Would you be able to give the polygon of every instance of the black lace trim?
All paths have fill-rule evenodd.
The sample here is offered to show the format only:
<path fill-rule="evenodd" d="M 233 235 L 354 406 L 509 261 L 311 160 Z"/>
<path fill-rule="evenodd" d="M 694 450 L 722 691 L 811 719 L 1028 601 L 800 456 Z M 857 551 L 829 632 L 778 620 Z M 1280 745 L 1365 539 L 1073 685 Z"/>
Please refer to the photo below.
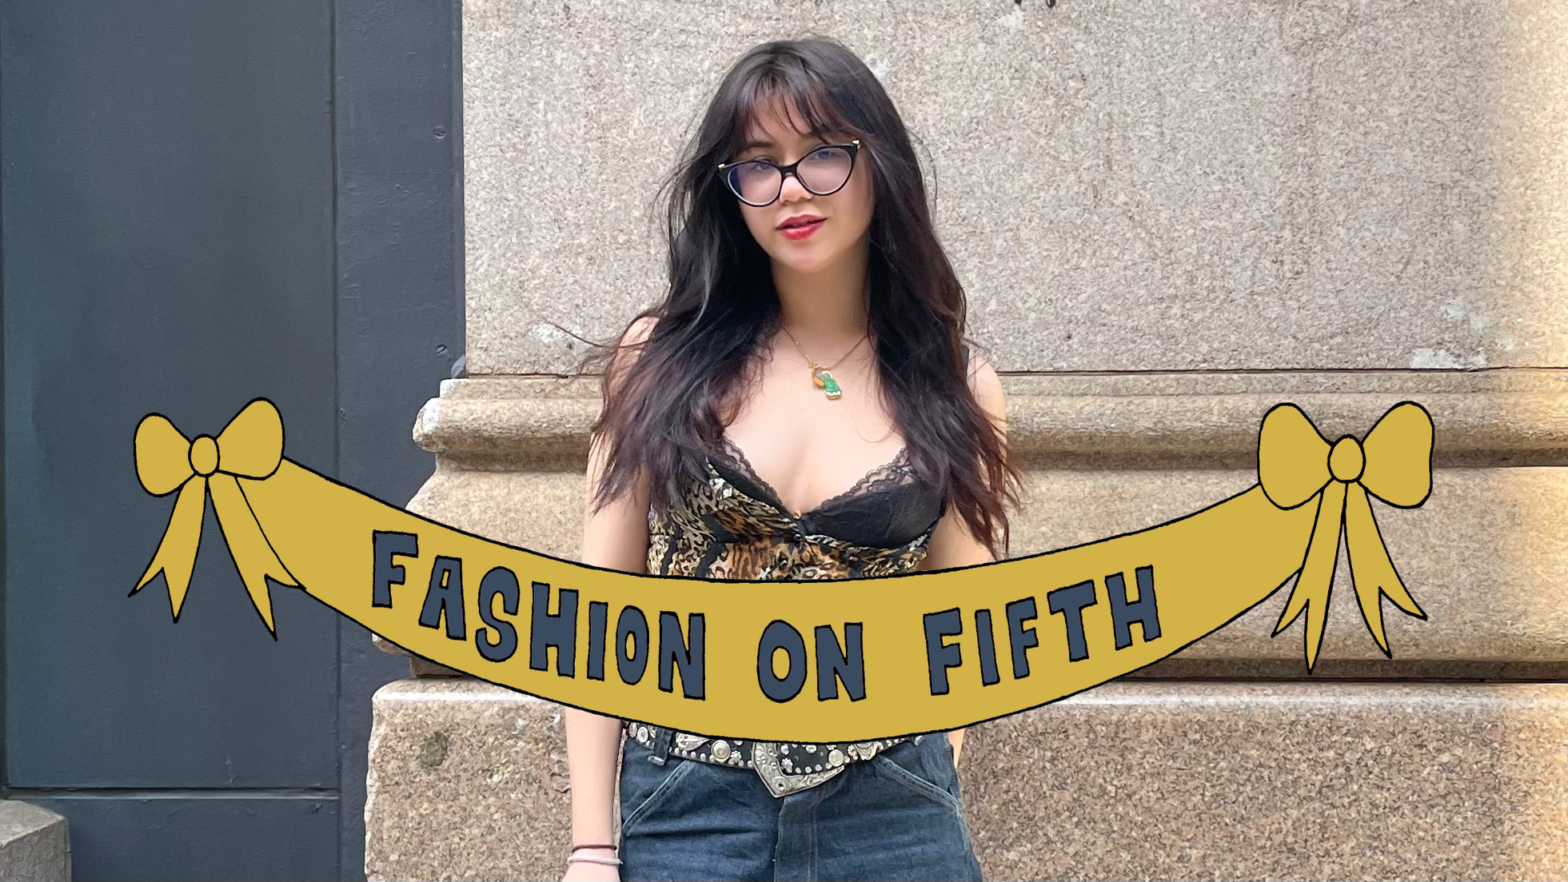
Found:
<path fill-rule="evenodd" d="M 915 475 L 908 463 L 908 446 L 902 446 L 892 460 L 874 467 L 857 480 L 847 490 L 829 497 L 799 516 L 803 518 L 819 514 L 835 505 L 857 496 L 881 491 L 890 487 L 911 483 Z M 741 448 L 727 436 L 723 436 L 720 441 L 724 454 L 752 481 L 770 498 L 765 501 L 781 512 L 790 513 L 784 505 L 781 495 L 764 479 L 756 471 Z"/>

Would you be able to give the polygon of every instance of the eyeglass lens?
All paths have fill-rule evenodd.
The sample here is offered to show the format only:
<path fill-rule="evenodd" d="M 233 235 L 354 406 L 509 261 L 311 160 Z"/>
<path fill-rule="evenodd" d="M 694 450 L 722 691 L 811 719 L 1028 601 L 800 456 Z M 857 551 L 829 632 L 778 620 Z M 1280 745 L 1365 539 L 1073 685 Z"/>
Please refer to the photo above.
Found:
<path fill-rule="evenodd" d="M 852 169 L 852 158 L 849 150 L 839 147 L 822 147 L 802 159 L 796 169 L 797 177 L 805 188 L 816 195 L 830 195 L 846 183 Z M 765 205 L 774 201 L 782 190 L 783 174 L 778 167 L 768 162 L 753 161 L 737 163 L 729 172 L 728 178 L 730 186 L 742 200 L 755 205 Z"/>

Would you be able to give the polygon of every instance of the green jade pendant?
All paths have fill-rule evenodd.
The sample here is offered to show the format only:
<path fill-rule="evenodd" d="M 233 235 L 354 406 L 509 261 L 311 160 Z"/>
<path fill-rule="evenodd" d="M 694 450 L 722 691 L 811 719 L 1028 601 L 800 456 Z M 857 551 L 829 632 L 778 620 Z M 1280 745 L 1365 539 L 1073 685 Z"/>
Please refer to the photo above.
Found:
<path fill-rule="evenodd" d="M 823 388 L 828 399 L 837 399 L 841 397 L 842 391 L 834 378 L 828 370 L 821 368 L 815 368 L 812 374 L 813 381 L 818 387 Z"/>

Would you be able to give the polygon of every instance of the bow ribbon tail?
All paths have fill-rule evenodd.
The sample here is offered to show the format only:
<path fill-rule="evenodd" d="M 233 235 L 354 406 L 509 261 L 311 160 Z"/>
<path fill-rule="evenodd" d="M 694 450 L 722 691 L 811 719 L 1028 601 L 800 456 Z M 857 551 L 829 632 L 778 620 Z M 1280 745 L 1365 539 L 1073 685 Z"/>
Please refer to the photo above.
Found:
<path fill-rule="evenodd" d="M 1422 619 L 1427 618 L 1408 592 L 1394 567 L 1373 515 L 1366 491 L 1358 482 L 1349 486 L 1345 512 L 1345 529 L 1352 579 L 1364 620 L 1385 655 L 1392 658 L 1384 631 L 1381 612 L 1380 595 L 1385 593 L 1396 605 L 1407 613 Z"/>
<path fill-rule="evenodd" d="M 267 577 L 291 587 L 300 587 L 298 582 L 281 562 L 265 535 L 234 476 L 220 472 L 211 477 L 210 488 L 221 529 L 253 605 L 268 629 L 276 640 Z"/>
<path fill-rule="evenodd" d="M 1321 491 L 1316 520 L 1303 564 L 1292 593 L 1274 631 L 1275 636 L 1293 622 L 1305 607 L 1307 614 L 1305 629 L 1305 650 L 1309 673 L 1315 664 L 1326 622 L 1329 595 L 1337 562 L 1347 484 L 1331 480 Z"/>
<path fill-rule="evenodd" d="M 152 560 L 129 595 L 133 595 L 163 571 L 169 592 L 173 617 L 177 623 L 190 581 L 200 540 L 208 486 L 207 478 L 193 474 L 180 488 L 170 520 Z"/>

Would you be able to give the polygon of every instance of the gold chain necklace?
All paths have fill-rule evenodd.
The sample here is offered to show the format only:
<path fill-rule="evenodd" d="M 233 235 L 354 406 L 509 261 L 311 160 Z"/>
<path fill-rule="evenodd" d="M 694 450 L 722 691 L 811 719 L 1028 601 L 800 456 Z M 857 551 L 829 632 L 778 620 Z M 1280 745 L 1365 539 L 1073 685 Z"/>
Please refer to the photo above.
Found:
<path fill-rule="evenodd" d="M 830 365 L 821 365 L 811 358 L 801 345 L 786 328 L 781 328 L 797 347 L 810 366 L 813 383 L 818 387 L 823 389 L 827 398 L 833 400 L 841 397 L 842 390 L 830 371 L 857 349 L 862 341 L 866 340 L 869 336 L 869 329 L 863 337 L 842 356 Z"/>

